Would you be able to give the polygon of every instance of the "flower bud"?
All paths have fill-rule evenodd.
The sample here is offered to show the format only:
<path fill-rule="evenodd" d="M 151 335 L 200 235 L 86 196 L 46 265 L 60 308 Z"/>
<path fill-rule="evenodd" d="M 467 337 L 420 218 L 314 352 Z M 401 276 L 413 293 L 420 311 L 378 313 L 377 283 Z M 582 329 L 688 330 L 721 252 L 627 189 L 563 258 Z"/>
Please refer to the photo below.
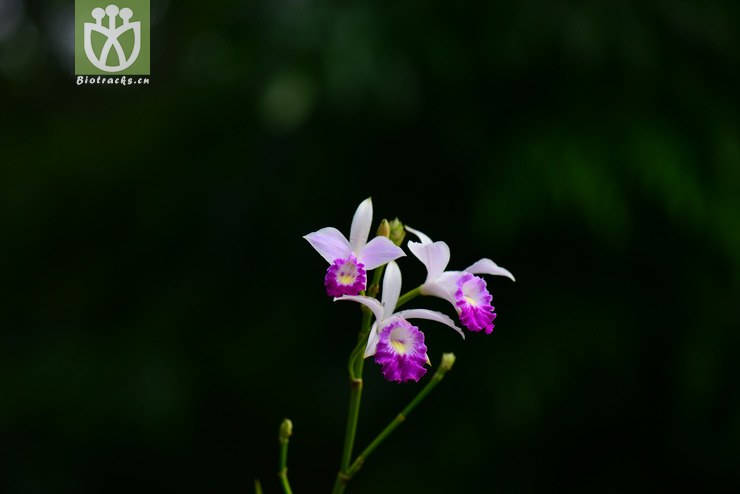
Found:
<path fill-rule="evenodd" d="M 381 236 L 384 237 L 389 238 L 391 231 L 391 229 L 389 223 L 387 219 L 383 219 L 380 224 L 377 231 L 377 236 Z"/>
<path fill-rule="evenodd" d="M 279 440 L 282 442 L 287 442 L 289 437 L 292 435 L 292 428 L 293 428 L 291 420 L 286 418 L 282 422 L 280 426 L 279 433 Z"/>
<path fill-rule="evenodd" d="M 455 361 L 456 356 L 452 353 L 446 353 L 442 355 L 442 357 L 440 367 L 447 371 L 451 369 Z"/>
<path fill-rule="evenodd" d="M 403 223 L 397 218 L 396 218 L 390 222 L 390 233 L 389 238 L 395 245 L 400 247 L 404 239 L 406 234 Z"/>

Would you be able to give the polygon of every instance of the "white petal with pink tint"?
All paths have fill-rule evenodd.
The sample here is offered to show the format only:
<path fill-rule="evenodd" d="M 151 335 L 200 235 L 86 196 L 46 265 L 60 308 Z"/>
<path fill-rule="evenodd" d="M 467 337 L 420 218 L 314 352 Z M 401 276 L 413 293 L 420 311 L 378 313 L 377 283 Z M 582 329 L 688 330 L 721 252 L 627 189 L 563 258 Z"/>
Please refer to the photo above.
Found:
<path fill-rule="evenodd" d="M 358 259 L 364 264 L 366 270 L 372 270 L 382 265 L 406 255 L 402 250 L 386 237 L 379 236 L 373 239 L 363 247 L 357 254 Z"/>
<path fill-rule="evenodd" d="M 376 353 L 376 349 L 379 336 L 377 329 L 377 320 L 373 325 L 370 332 L 368 336 L 368 340 L 365 351 L 363 357 L 366 358 L 372 356 Z"/>
<path fill-rule="evenodd" d="M 369 235 L 372 224 L 373 208 L 371 198 L 366 198 L 358 207 L 353 217 L 350 232 L 350 237 L 349 239 L 352 250 L 357 253 L 366 243 Z"/>
<path fill-rule="evenodd" d="M 343 301 L 347 300 L 357 302 L 369 308 L 373 313 L 377 321 L 378 320 L 384 320 L 384 311 L 383 307 L 379 301 L 375 298 L 361 295 L 353 296 L 355 295 L 345 295 L 341 297 L 334 298 L 334 301 Z"/>
<path fill-rule="evenodd" d="M 408 242 L 408 249 L 424 264 L 427 269 L 427 281 L 436 279 L 443 273 L 449 262 L 450 256 L 450 252 L 449 248 L 445 242 L 439 241 L 438 242 L 426 243 Z"/>
<path fill-rule="evenodd" d="M 350 243 L 340 231 L 332 227 L 326 227 L 317 231 L 304 236 L 304 237 L 325 260 L 331 264 L 334 260 L 347 258 L 351 252 Z"/>
<path fill-rule="evenodd" d="M 515 281 L 515 279 L 511 272 L 504 268 L 500 267 L 490 259 L 485 258 L 478 261 L 464 270 L 464 271 L 476 274 L 486 274 L 503 276 L 507 277 L 513 281 Z"/>
<path fill-rule="evenodd" d="M 419 231 L 409 227 L 410 226 L 406 225 L 404 227 L 406 231 L 407 231 L 413 234 L 418 237 L 421 243 L 424 244 L 432 243 L 432 241 L 430 237 Z"/>
<path fill-rule="evenodd" d="M 426 309 L 410 309 L 408 310 L 401 311 L 395 314 L 397 316 L 406 319 L 424 319 L 439 322 L 450 327 L 456 331 L 465 339 L 462 329 L 455 325 L 454 321 L 446 315 L 439 312 Z"/>
<path fill-rule="evenodd" d="M 395 310 L 400 294 L 402 282 L 401 272 L 396 262 L 391 262 L 387 265 L 383 281 L 382 301 L 382 305 L 384 309 L 384 315 L 383 319 L 387 319 L 391 317 Z"/>

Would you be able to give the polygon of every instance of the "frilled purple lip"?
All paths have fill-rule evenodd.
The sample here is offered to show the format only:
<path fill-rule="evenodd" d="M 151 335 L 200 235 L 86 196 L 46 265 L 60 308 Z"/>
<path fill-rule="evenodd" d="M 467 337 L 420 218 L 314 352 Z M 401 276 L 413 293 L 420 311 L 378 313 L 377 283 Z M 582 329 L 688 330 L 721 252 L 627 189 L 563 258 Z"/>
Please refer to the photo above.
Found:
<path fill-rule="evenodd" d="M 386 380 L 399 382 L 412 381 L 418 381 L 427 371 L 424 365 L 428 361 L 427 348 L 424 342 L 424 334 L 417 328 L 404 319 L 399 318 L 384 327 L 380 332 L 377 343 L 375 357 L 375 362 L 382 366 L 382 373 Z"/>
<path fill-rule="evenodd" d="M 469 273 L 466 273 L 457 280 L 457 290 L 454 295 L 455 297 L 455 304 L 460 312 L 460 319 L 462 324 L 472 331 L 476 332 L 484 330 L 486 334 L 492 333 L 494 326 L 493 322 L 496 317 L 495 308 L 491 305 L 492 297 L 486 287 L 486 282 L 481 278 Z"/>
<path fill-rule="evenodd" d="M 345 259 L 335 259 L 328 269 L 324 281 L 327 293 L 330 297 L 339 297 L 343 295 L 356 295 L 366 288 L 366 273 L 364 265 L 357 260 L 353 253 Z"/>

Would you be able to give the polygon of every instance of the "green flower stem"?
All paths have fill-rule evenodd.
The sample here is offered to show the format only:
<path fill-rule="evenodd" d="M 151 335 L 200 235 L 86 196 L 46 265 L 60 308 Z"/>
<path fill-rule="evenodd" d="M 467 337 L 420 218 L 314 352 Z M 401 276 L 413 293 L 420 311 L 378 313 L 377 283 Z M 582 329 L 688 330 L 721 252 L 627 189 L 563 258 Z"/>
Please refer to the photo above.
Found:
<path fill-rule="evenodd" d="M 349 466 L 351 459 L 355 438 L 359 416 L 360 405 L 363 385 L 363 381 L 360 376 L 350 380 L 350 398 L 348 410 L 348 419 L 345 434 L 345 438 L 340 470 L 345 471 Z"/>
<path fill-rule="evenodd" d="M 364 359 L 361 358 L 364 348 L 364 343 L 369 332 L 370 324 L 370 314 L 363 312 L 363 318 L 358 343 L 350 355 L 348 362 L 348 368 L 350 387 L 350 395 L 342 458 L 340 466 L 340 473 L 348 469 L 351 461 L 359 416 L 360 404 L 363 384 L 362 377 Z"/>
<path fill-rule="evenodd" d="M 340 466 L 340 473 L 348 469 L 352 455 L 358 422 L 363 383 L 362 376 L 364 359 L 360 358 L 364 349 L 364 342 L 369 331 L 369 318 L 363 317 L 363 329 L 361 331 L 361 338 L 357 345 L 350 356 L 348 364 L 350 387 L 350 395 L 342 458 Z M 367 323 L 364 322 L 367 318 Z"/>
<path fill-rule="evenodd" d="M 350 396 L 342 457 L 339 473 L 338 473 L 333 492 L 337 494 L 343 492 L 346 484 L 343 479 L 350 465 L 353 450 L 359 416 L 360 404 L 363 384 L 362 377 L 364 359 L 361 357 L 369 330 L 370 317 L 363 317 L 363 323 L 360 335 L 360 340 L 350 356 L 348 365 L 350 381 Z"/>
<path fill-rule="evenodd" d="M 371 326 L 372 312 L 363 306 L 363 314 L 360 331 L 358 335 L 358 343 L 351 353 L 348 362 L 348 370 L 350 385 L 350 396 L 342 457 L 339 470 L 333 491 L 334 494 L 339 494 L 343 492 L 346 486 L 346 473 L 350 467 L 358 423 L 363 383 L 362 379 L 364 363 L 363 353 Z M 379 290 L 379 285 L 386 265 L 384 265 L 376 269 L 373 274 L 373 279 L 367 290 L 367 295 L 375 297 Z"/>
<path fill-rule="evenodd" d="M 260 480 L 259 479 L 255 479 L 254 486 L 255 490 L 255 494 L 263 494 L 263 492 Z"/>
<path fill-rule="evenodd" d="M 364 363 L 364 359 L 363 355 L 368 336 L 371 326 L 372 313 L 369 308 L 362 306 L 363 316 L 360 333 L 358 335 L 358 344 L 350 356 L 350 365 L 353 365 L 354 375 L 350 371 L 350 378 L 356 377 L 362 380 L 362 375 Z M 379 291 L 380 282 L 382 278 L 386 265 L 382 265 L 373 271 L 373 278 L 366 292 L 367 296 L 376 298 Z"/>
<path fill-rule="evenodd" d="M 414 298 L 421 294 L 421 285 L 411 290 L 400 296 L 396 306 L 396 309 L 400 307 Z"/>
<path fill-rule="evenodd" d="M 364 338 L 362 333 L 360 333 L 360 338 L 356 346 L 353 350 L 348 361 L 348 373 L 351 381 L 352 380 L 357 378 L 356 367 L 356 361 L 364 352 L 366 346 L 367 338 L 369 331 L 364 333 Z M 363 328 L 367 324 L 369 326 L 369 320 L 366 324 L 363 320 Z M 362 369 L 360 369 L 360 378 L 361 374 Z"/>
<path fill-rule="evenodd" d="M 288 419 L 284 419 L 280 426 L 279 437 L 280 450 L 279 453 L 279 466 L 278 475 L 285 494 L 292 494 L 292 490 L 290 486 L 287 474 L 288 470 L 287 465 L 288 448 L 289 438 L 292 434 L 292 422 Z"/>
<path fill-rule="evenodd" d="M 455 359 L 453 354 L 449 353 L 443 355 L 441 364 L 431 379 L 426 385 L 418 394 L 361 453 L 354 461 L 346 475 L 344 482 L 347 483 L 360 469 L 369 455 L 403 422 L 414 409 L 431 391 L 443 378 L 447 371 L 451 369 Z"/>

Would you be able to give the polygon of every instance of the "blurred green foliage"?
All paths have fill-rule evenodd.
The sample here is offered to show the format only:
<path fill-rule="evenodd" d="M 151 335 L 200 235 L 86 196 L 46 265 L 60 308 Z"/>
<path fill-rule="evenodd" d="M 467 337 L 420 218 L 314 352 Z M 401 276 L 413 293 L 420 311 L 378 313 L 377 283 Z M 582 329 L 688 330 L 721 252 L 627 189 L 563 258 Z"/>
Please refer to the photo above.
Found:
<path fill-rule="evenodd" d="M 152 0 L 152 81 L 149 87 L 77 87 L 73 75 L 72 1 L 0 0 L 0 349 L 0 491 L 5 492 L 248 492 L 258 476 L 268 492 L 277 492 L 277 428 L 284 415 L 293 419 L 289 475 L 297 492 L 328 492 L 339 460 L 347 391 L 344 369 L 359 319 L 353 307 L 333 306 L 323 292 L 324 263 L 300 236 L 329 224 L 346 231 L 358 201 L 373 195 L 377 220 L 396 217 L 451 245 L 453 269 L 487 256 L 514 272 L 518 281 L 489 280 L 499 316 L 494 336 L 472 335 L 463 343 L 444 330 L 423 326 L 434 363 L 444 350 L 457 353 L 457 366 L 421 407 L 378 451 L 352 483 L 349 492 L 674 492 L 680 489 L 730 493 L 740 489 L 740 395 L 737 391 L 740 314 L 740 71 L 737 1 L 627 1 L 417 2 L 292 0 L 209 2 Z M 417 387 L 386 383 L 370 363 L 358 440 L 361 447 L 404 405 Z M 422 281 L 423 273 L 413 258 L 402 261 L 406 288 Z"/>

